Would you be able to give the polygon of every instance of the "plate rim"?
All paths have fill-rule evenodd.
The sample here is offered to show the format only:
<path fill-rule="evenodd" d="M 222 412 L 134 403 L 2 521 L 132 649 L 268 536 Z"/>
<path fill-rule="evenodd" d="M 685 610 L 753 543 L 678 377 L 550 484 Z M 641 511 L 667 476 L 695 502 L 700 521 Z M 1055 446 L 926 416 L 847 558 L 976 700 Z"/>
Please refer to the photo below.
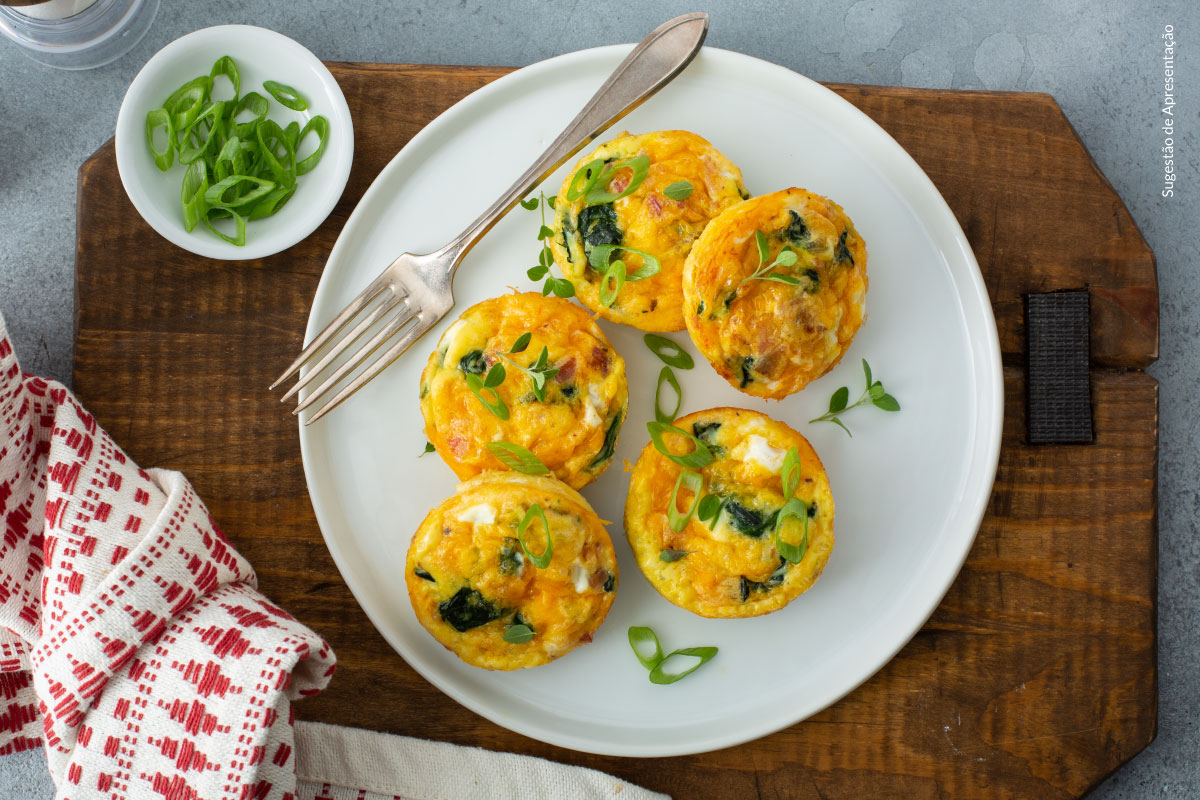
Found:
<path fill-rule="evenodd" d="M 912 617 L 914 624 L 876 664 L 817 709 L 795 714 L 784 713 L 750 730 L 741 729 L 738 733 L 712 736 L 680 746 L 670 744 L 626 746 L 613 742 L 602 743 L 582 735 L 548 735 L 545 730 L 478 702 L 432 671 L 423 669 L 407 659 L 397 643 L 377 620 L 387 609 L 370 609 L 348 576 L 348 555 L 326 530 L 325 513 L 313 489 L 311 444 L 302 414 L 298 419 L 302 461 L 309 495 L 326 547 L 360 608 L 389 645 L 418 674 L 457 703 L 503 728 L 553 745 L 589 753 L 627 757 L 670 757 L 710 752 L 760 739 L 796 724 L 837 703 L 886 667 L 925 625 L 955 582 L 975 541 L 991 495 L 999 462 L 1004 420 L 1004 382 L 998 331 L 986 285 L 973 250 L 952 209 L 925 171 L 889 133 L 862 110 L 826 86 L 788 68 L 744 53 L 706 46 L 701 53 L 775 73 L 781 80 L 800 81 L 825 93 L 877 135 L 883 135 L 907 181 L 915 180 L 947 222 L 950 235 L 967 267 L 970 286 L 964 286 L 950 274 L 959 308 L 965 317 L 968 299 L 979 305 L 976 333 L 967 337 L 967 353 L 975 374 L 969 390 L 976 408 L 972 454 L 967 460 L 968 474 L 981 470 L 971 484 L 981 487 L 967 509 L 957 514 L 974 532 L 960 539 L 961 548 L 947 561 L 955 566 L 943 588 L 929 595 L 927 606 Z M 481 87 L 444 110 L 407 142 L 378 173 L 351 213 L 326 261 L 327 268 L 348 244 L 343 235 L 359 212 L 383 192 L 384 179 L 408 150 L 421 147 L 452 117 L 506 89 L 510 83 L 590 58 L 627 55 L 634 44 L 615 44 L 569 52 L 517 69 Z M 316 304 L 333 280 L 331 270 L 324 269 L 315 292 L 306 327 L 305 341 L 310 341 L 323 325 L 315 317 Z"/>

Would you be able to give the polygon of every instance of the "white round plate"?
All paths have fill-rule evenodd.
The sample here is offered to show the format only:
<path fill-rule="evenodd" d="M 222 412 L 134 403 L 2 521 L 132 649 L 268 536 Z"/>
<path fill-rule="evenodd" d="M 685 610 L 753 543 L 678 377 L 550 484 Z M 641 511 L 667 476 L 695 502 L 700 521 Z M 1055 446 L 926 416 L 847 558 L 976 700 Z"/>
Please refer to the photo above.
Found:
<path fill-rule="evenodd" d="M 799 74 L 744 55 L 706 48 L 676 80 L 609 132 L 686 129 L 704 136 L 743 170 L 747 188 L 756 195 L 795 185 L 834 197 L 853 219 L 869 250 L 868 319 L 839 368 L 796 395 L 773 404 L 731 389 L 698 355 L 696 369 L 679 373 L 686 412 L 727 404 L 764 411 L 808 436 L 825 463 L 836 501 L 836 544 L 824 574 L 812 589 L 779 612 L 748 620 L 702 619 L 662 599 L 639 573 L 620 525 L 629 476 L 622 467 L 646 442 L 659 363 L 632 328 L 600 323 L 627 363 L 631 406 L 611 469 L 583 492 L 609 526 L 620 561 L 619 595 L 593 642 L 548 665 L 515 673 L 489 672 L 463 664 L 418 625 L 401 573 L 410 537 L 430 507 L 454 492 L 456 477 L 434 454 L 418 459 L 426 442 L 418 402 L 418 377 L 441 332 L 464 308 L 514 287 L 534 289 L 524 271 L 537 263 L 539 215 L 517 207 L 469 254 L 455 280 L 456 309 L 406 355 L 328 417 L 299 431 L 310 494 L 324 537 L 344 577 L 375 626 L 419 673 L 456 700 L 502 726 L 561 747 L 621 756 L 671 756 L 728 747 L 779 730 L 827 707 L 880 669 L 924 623 L 954 579 L 974 539 L 993 483 L 1001 435 L 1002 383 L 998 341 L 988 296 L 967 240 L 935 186 L 895 141 L 851 104 Z M 461 232 L 546 147 L 630 49 L 613 46 L 568 54 L 519 70 L 470 95 L 430 124 L 386 167 L 363 198 L 336 243 L 315 297 L 307 331 L 309 339 L 401 251 L 430 252 Z M 721 651 L 708 665 L 674 686 L 653 686 L 626 641 L 631 625 L 652 625 L 666 649 L 715 644 Z M 865 407 L 846 414 L 853 438 L 831 424 L 806 422 L 824 412 L 833 391 L 847 384 L 856 398 L 863 385 L 862 357 L 904 407 L 896 414 Z M 555 194 L 569 165 L 544 182 L 546 195 Z"/>
<path fill-rule="evenodd" d="M 138 212 L 160 235 L 188 251 L 213 259 L 234 260 L 261 258 L 288 248 L 310 235 L 333 210 L 347 182 L 353 157 L 353 123 L 342 91 L 324 64 L 302 45 L 275 31 L 249 25 L 224 25 L 197 30 L 170 43 L 152 57 L 132 81 L 118 113 L 115 141 L 118 169 L 124 188 Z M 176 160 L 167 172 L 159 171 L 144 139 L 147 113 L 160 106 L 178 88 L 199 75 L 208 75 L 215 61 L 228 54 L 238 67 L 243 95 L 254 90 L 269 100 L 269 118 L 284 126 L 294 120 L 302 126 L 313 116 L 324 115 L 331 125 L 327 148 L 316 168 L 298 179 L 297 191 L 275 215 L 247 223 L 245 246 L 238 246 L 219 239 L 201 224 L 189 233 L 185 228 L 180 196 L 185 167 Z M 286 109 L 262 87 L 265 80 L 274 80 L 296 89 L 309 105 L 305 112 Z M 301 156 L 310 154 L 312 145 L 302 144 Z"/>

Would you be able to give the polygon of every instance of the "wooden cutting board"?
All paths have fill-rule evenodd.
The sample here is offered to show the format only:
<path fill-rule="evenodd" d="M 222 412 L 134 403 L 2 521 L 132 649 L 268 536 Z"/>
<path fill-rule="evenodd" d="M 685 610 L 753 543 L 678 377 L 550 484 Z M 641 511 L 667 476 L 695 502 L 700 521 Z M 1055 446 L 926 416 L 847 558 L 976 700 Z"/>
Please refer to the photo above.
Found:
<path fill-rule="evenodd" d="M 998 475 L 986 518 L 965 567 L 928 623 L 891 663 L 846 698 L 805 722 L 747 745 L 690 757 L 639 760 L 578 754 L 513 734 L 454 703 L 417 675 L 380 637 L 355 602 L 326 550 L 307 496 L 294 419 L 265 388 L 301 347 L 306 318 L 325 259 L 355 204 L 389 159 L 441 110 L 510 70 L 495 68 L 330 64 L 354 114 L 356 158 L 347 189 L 332 215 L 308 240 L 271 258 L 239 263 L 207 261 L 156 236 L 131 206 L 119 183 L 111 141 L 79 170 L 75 388 L 87 407 L 140 464 L 185 471 L 227 535 L 257 568 L 262 590 L 330 641 L 341 664 L 328 692 L 297 704 L 299 717 L 526 753 L 598 768 L 679 798 L 1078 797 L 1151 742 L 1156 731 L 1156 544 L 1157 382 L 1141 371 L 1157 357 L 1157 289 L 1154 259 L 1129 214 L 1051 97 L 1039 94 L 934 91 L 840 85 L 830 87 L 874 118 L 914 156 L 945 196 L 975 249 L 992 298 L 1005 363 L 1006 415 Z M 1034 447 L 1025 442 L 1023 294 L 1089 286 L 1095 444 Z"/>

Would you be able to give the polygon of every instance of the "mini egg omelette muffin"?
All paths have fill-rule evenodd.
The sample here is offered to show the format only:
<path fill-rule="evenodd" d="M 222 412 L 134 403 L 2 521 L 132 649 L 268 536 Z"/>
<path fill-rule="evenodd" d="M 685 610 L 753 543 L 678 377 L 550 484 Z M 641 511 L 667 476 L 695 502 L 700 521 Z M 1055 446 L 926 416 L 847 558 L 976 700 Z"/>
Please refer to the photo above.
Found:
<path fill-rule="evenodd" d="M 688 255 L 683 277 L 687 327 L 695 345 L 722 377 L 745 393 L 778 400 L 799 390 L 828 371 L 843 357 L 863 321 L 867 285 L 865 244 L 840 206 L 826 198 L 795 187 L 752 199 L 725 212 L 707 227 Z M 766 257 L 761 257 L 756 231 L 765 237 Z"/>
<path fill-rule="evenodd" d="M 573 302 L 526 292 L 489 299 L 467 309 L 442 335 L 421 376 L 420 403 L 427 438 L 459 478 L 467 479 L 487 470 L 508 469 L 486 446 L 501 439 L 529 450 L 561 480 L 577 489 L 598 477 L 610 463 L 629 401 L 624 362 L 588 313 Z M 483 381 L 498 362 L 506 375 L 499 385 L 473 392 L 467 376 Z M 527 346 L 518 353 L 510 352 L 525 332 L 531 334 Z"/>
<path fill-rule="evenodd" d="M 496 670 L 511 670 L 544 664 L 589 641 L 606 616 L 614 600 L 619 570 L 612 543 L 599 518 L 581 495 L 556 479 L 496 471 L 485 473 L 460 485 L 455 494 L 428 513 L 409 546 L 405 570 L 406 585 L 418 621 L 442 644 L 470 665 Z M 541 568 L 532 560 L 547 552 L 546 530 L 536 512 L 522 533 L 521 522 L 535 505 L 542 509 L 552 542 L 550 562 Z"/>
<path fill-rule="evenodd" d="M 686 131 L 666 131 L 635 135 L 624 134 L 604 144 L 578 162 L 566 178 L 556 201 L 551 247 L 557 266 L 574 286 L 580 301 L 600 316 L 647 331 L 675 331 L 685 329 L 681 283 L 684 262 L 691 247 L 711 219 L 748 197 L 739 169 L 701 137 Z M 636 280 L 628 278 L 608 307 L 601 300 L 602 271 L 591 262 L 595 246 L 622 245 L 649 253 L 659 260 L 659 273 Z M 645 266 L 642 256 L 630 250 L 615 250 L 610 257 L 624 262 L 629 275 Z M 594 173 L 598 179 L 592 191 L 570 200 L 573 180 L 580 190 Z M 643 174 L 641 181 L 629 194 L 611 201 L 605 197 L 621 194 Z"/>
<path fill-rule="evenodd" d="M 672 603 L 707 618 L 735 618 L 761 615 L 779 610 L 811 587 L 820 575 L 834 545 L 834 504 L 826 473 L 816 453 L 804 437 L 786 425 L 757 412 L 733 408 L 717 408 L 693 413 L 677 419 L 673 425 L 703 441 L 715 457 L 711 464 L 695 471 L 703 477 L 702 498 L 712 494 L 721 501 L 715 521 L 693 514 L 680 531 L 672 529 L 667 509 L 683 467 L 671 461 L 651 443 L 644 448 L 632 473 L 625 509 L 625 531 L 639 566 L 654 588 Z M 788 562 L 777 550 L 774 533 L 777 517 L 785 502 L 781 473 L 788 449 L 795 446 L 799 454 L 800 478 L 794 495 L 807 506 L 807 548 L 796 564 Z M 789 515 L 779 531 L 786 543 L 802 542 L 804 519 Z M 668 434 L 663 443 L 675 454 L 686 454 L 694 445 L 678 434 Z M 675 498 L 677 510 L 686 512 L 696 495 L 682 489 Z"/>

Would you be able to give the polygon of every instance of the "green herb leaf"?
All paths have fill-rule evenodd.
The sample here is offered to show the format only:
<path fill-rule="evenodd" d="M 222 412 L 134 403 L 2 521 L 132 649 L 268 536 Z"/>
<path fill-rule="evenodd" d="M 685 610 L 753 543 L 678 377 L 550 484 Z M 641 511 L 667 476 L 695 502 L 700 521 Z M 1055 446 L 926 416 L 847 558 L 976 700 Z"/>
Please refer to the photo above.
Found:
<path fill-rule="evenodd" d="M 686 200 L 693 192 L 693 186 L 689 181 L 683 180 L 672 183 L 663 190 L 663 194 L 667 197 L 673 200 L 680 201 Z"/>
<path fill-rule="evenodd" d="M 575 289 L 572 283 L 568 280 L 564 278 L 551 278 L 548 282 L 552 292 L 559 298 L 569 298 L 575 296 Z M 543 295 L 547 294 L 544 290 Z"/>
<path fill-rule="evenodd" d="M 657 421 L 651 421 L 647 423 L 647 428 L 656 449 L 663 455 L 678 465 L 691 469 L 700 469 L 712 463 L 714 459 L 711 451 L 705 443 L 690 433 L 675 426 Z M 676 434 L 690 440 L 694 445 L 694 449 L 689 453 L 682 455 L 676 455 L 669 450 L 664 442 L 663 438 L 666 433 Z"/>
<path fill-rule="evenodd" d="M 523 447 L 507 441 L 500 440 L 486 443 L 486 447 L 495 457 L 512 470 L 528 475 L 544 475 L 550 473 L 550 469 L 531 452 Z"/>
<path fill-rule="evenodd" d="M 713 494 L 708 494 L 701 500 L 697 510 L 697 518 L 702 522 L 708 523 L 710 527 L 715 529 L 726 502 L 726 498 Z"/>
<path fill-rule="evenodd" d="M 672 530 L 678 533 L 684 530 L 694 514 L 699 503 L 703 486 L 703 478 L 699 473 L 688 470 L 682 470 L 678 476 L 669 500 L 668 509 L 668 522 Z M 681 487 L 693 493 L 692 499 L 686 511 L 681 513 L 678 509 L 678 498 Z"/>
<path fill-rule="evenodd" d="M 664 366 L 660 372 L 655 394 L 655 416 L 657 421 L 664 423 L 670 423 L 678 416 L 682 403 L 682 393 L 679 383 L 670 367 Z M 676 402 L 673 411 L 664 411 L 661 404 L 661 395 L 664 382 L 668 383 L 676 395 Z"/>
<path fill-rule="evenodd" d="M 862 362 L 865 378 L 865 385 L 869 387 L 873 385 L 871 369 L 865 357 Z"/>
<path fill-rule="evenodd" d="M 651 670 L 658 666 L 663 659 L 663 652 L 657 636 L 651 628 L 642 626 L 633 626 L 628 629 L 627 635 L 631 648 L 640 662 L 647 670 Z M 653 645 L 653 651 L 648 653 L 645 645 Z"/>
<path fill-rule="evenodd" d="M 775 523 L 774 535 L 775 545 L 781 557 L 785 558 L 789 563 L 796 564 L 802 560 L 806 552 L 808 544 L 808 505 L 796 497 L 791 497 L 778 512 Z M 783 539 L 781 534 L 785 521 L 793 517 L 803 519 L 803 531 L 802 538 L 799 544 L 793 544 Z"/>
<path fill-rule="evenodd" d="M 502 637 L 504 641 L 515 644 L 522 644 L 531 641 L 534 637 L 534 631 L 528 626 L 524 624 L 515 624 L 507 627 L 504 632 Z"/>
<path fill-rule="evenodd" d="M 784 458 L 781 471 L 781 482 L 785 501 L 792 498 L 799 484 L 801 477 L 801 466 L 799 456 L 798 447 L 792 446 L 788 450 Z"/>
<path fill-rule="evenodd" d="M 801 281 L 797 277 L 789 275 L 776 273 L 768 273 L 753 279 L 757 279 L 781 283 L 793 286 L 799 285 Z"/>
<path fill-rule="evenodd" d="M 673 340 L 663 336 L 651 333 L 646 333 L 643 338 L 645 344 L 658 358 L 668 365 L 680 369 L 689 370 L 694 367 L 694 361 L 689 353 Z"/>
<path fill-rule="evenodd" d="M 844 386 L 836 390 L 830 399 L 829 406 L 829 411 L 836 413 L 845 409 L 848 401 L 849 389 Z"/>
<path fill-rule="evenodd" d="M 548 522 L 541 506 L 535 503 L 530 506 L 518 527 L 518 540 L 525 554 L 536 567 L 544 569 L 551 563 L 553 552 L 553 540 Z M 535 518 L 541 519 L 545 532 L 547 544 L 543 552 L 539 556 L 532 553 L 526 543 L 524 537 L 526 530 Z"/>
<path fill-rule="evenodd" d="M 764 234 L 760 230 L 755 230 L 755 240 L 759 256 L 759 260 L 760 268 L 767 260 L 769 253 L 768 243 Z"/>
<path fill-rule="evenodd" d="M 519 336 L 508 352 L 511 354 L 515 354 L 523 352 L 528 346 L 531 340 L 532 333 L 527 331 Z"/>
<path fill-rule="evenodd" d="M 893 412 L 901 410 L 899 403 L 891 394 L 883 394 L 882 396 L 873 399 L 873 404 L 877 407 L 885 411 Z"/>
<path fill-rule="evenodd" d="M 551 196 L 547 197 L 541 194 L 543 200 L 552 210 L 556 208 L 556 204 L 557 196 Z"/>
<path fill-rule="evenodd" d="M 718 653 L 718 648 L 714 646 L 705 646 L 703 647 L 692 647 L 677 649 L 666 656 L 652 669 L 649 676 L 652 683 L 662 685 L 671 684 L 680 680 L 691 674 L 713 658 Z M 693 665 L 681 671 L 671 671 L 669 664 L 673 658 L 693 657 L 699 659 Z"/>
<path fill-rule="evenodd" d="M 659 559 L 665 563 L 672 563 L 682 559 L 689 555 L 695 551 L 670 549 L 660 550 Z"/>
<path fill-rule="evenodd" d="M 520 205 L 527 210 L 533 210 L 537 209 L 540 203 L 540 197 L 531 197 L 527 199 L 520 201 Z"/>
<path fill-rule="evenodd" d="M 789 247 L 785 247 L 777 256 L 774 263 L 783 266 L 794 266 L 797 262 L 798 258 L 795 252 Z"/>
<path fill-rule="evenodd" d="M 422 457 L 426 454 L 433 452 L 435 452 L 435 448 L 433 444 L 427 441 L 422 452 L 418 457 L 418 458 Z"/>
<path fill-rule="evenodd" d="M 527 271 L 527 275 L 530 280 L 537 281 L 542 279 L 549 271 L 548 266 L 540 265 L 533 268 L 531 268 Z"/>
<path fill-rule="evenodd" d="M 544 240 L 549 238 L 553 236 L 553 231 L 550 227 L 543 224 L 539 229 L 538 238 L 540 240 Z"/>
<path fill-rule="evenodd" d="M 498 362 L 491 366 L 486 375 L 483 384 L 484 388 L 494 388 L 500 385 L 506 379 L 506 372 L 504 366 Z"/>
<path fill-rule="evenodd" d="M 484 387 L 484 382 L 475 374 L 465 374 L 464 379 L 469 389 L 477 398 L 493 415 L 502 420 L 508 420 L 510 416 L 509 408 L 493 387 Z M 490 400 L 484 397 L 484 392 L 490 392 L 492 399 Z"/>

